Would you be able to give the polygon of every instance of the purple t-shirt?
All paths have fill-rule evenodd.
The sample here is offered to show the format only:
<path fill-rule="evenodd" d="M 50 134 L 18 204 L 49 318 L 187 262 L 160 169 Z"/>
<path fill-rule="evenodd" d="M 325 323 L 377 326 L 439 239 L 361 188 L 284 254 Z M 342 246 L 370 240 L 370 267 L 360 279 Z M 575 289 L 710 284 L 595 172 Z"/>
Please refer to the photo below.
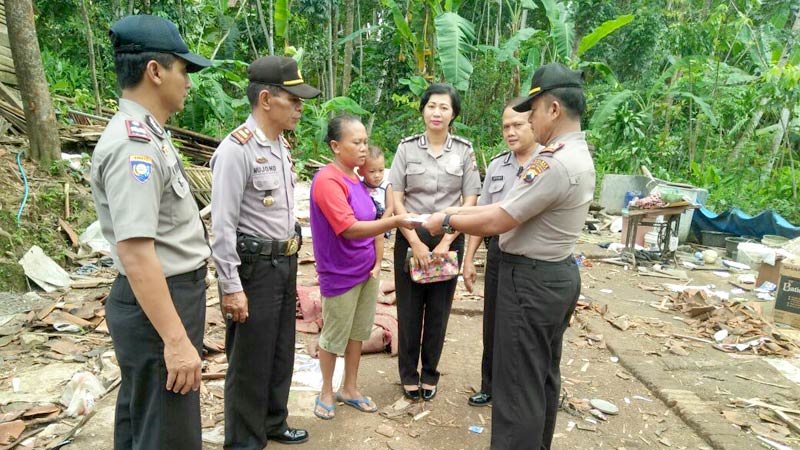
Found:
<path fill-rule="evenodd" d="M 348 239 L 340 235 L 357 221 L 375 220 L 376 212 L 374 203 L 367 190 L 357 178 L 351 179 L 331 163 L 321 169 L 313 178 L 311 187 L 310 218 L 313 247 L 321 294 L 327 298 L 343 294 L 358 284 L 367 280 L 375 263 L 374 238 Z"/>

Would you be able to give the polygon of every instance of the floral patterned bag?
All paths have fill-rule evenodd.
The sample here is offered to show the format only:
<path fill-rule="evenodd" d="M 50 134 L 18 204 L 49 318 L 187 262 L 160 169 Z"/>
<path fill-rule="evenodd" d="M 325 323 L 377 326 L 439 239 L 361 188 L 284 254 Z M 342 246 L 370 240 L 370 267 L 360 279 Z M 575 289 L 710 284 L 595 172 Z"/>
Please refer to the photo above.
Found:
<path fill-rule="evenodd" d="M 432 258 L 427 270 L 423 270 L 417 266 L 414 258 L 410 257 L 408 261 L 409 272 L 412 279 L 415 283 L 426 284 L 450 280 L 458 276 L 459 272 L 459 266 L 457 256 L 457 252 L 451 250 L 446 258 Z"/>

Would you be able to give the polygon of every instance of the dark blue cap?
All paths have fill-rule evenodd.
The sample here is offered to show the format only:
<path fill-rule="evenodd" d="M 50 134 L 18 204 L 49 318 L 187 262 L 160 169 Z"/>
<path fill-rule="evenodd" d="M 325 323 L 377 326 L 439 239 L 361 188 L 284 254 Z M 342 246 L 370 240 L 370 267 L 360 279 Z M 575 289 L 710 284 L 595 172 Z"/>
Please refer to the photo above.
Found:
<path fill-rule="evenodd" d="M 210 60 L 190 52 L 188 48 L 182 39 L 175 24 L 160 17 L 149 15 L 131 15 L 121 19 L 112 25 L 109 34 L 115 53 L 137 53 L 148 52 L 171 53 L 187 62 L 187 70 L 192 73 L 212 65 Z"/>
<path fill-rule="evenodd" d="M 566 66 L 560 63 L 551 63 L 542 66 L 534 73 L 527 98 L 512 108 L 517 112 L 525 112 L 531 110 L 532 101 L 537 96 L 549 90 L 567 87 L 578 88 L 582 88 L 583 76 L 583 72 L 570 69 Z"/>

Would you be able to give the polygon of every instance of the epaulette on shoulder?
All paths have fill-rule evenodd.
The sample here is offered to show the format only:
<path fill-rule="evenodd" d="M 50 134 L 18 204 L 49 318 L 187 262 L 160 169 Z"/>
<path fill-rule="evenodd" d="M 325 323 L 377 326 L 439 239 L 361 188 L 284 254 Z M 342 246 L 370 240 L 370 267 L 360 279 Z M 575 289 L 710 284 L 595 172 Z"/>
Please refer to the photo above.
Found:
<path fill-rule="evenodd" d="M 563 148 L 565 144 L 562 142 L 563 143 L 558 143 L 552 144 L 549 146 L 543 149 L 538 153 L 540 154 L 551 153 L 555 153 Z"/>
<path fill-rule="evenodd" d="M 246 144 L 253 136 L 253 132 L 245 125 L 242 125 L 231 133 L 231 138 L 235 141 L 242 145 Z"/>
<path fill-rule="evenodd" d="M 413 141 L 418 139 L 423 135 L 421 134 L 417 134 L 415 135 L 409 136 L 401 140 L 400 143 L 405 143 Z"/>
<path fill-rule="evenodd" d="M 467 139 L 457 135 L 451 135 L 452 139 L 456 141 L 458 141 L 469 146 L 471 146 L 474 144 L 469 140 Z"/>
<path fill-rule="evenodd" d="M 151 136 L 149 132 L 145 127 L 143 123 L 137 120 L 129 119 L 125 121 L 128 138 L 132 140 L 143 142 L 148 142 L 152 140 Z"/>
<path fill-rule="evenodd" d="M 511 152 L 507 150 L 508 151 L 501 152 L 500 154 L 496 155 L 495 156 L 491 158 L 491 162 L 492 161 L 499 158 L 503 157 L 509 154 Z"/>

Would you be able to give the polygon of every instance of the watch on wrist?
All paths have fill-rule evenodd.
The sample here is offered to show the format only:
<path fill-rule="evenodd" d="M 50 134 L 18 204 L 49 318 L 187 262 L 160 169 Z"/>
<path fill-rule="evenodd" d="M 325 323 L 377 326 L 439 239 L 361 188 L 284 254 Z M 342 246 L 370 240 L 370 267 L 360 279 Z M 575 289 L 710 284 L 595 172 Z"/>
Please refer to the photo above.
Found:
<path fill-rule="evenodd" d="M 453 234 L 457 231 L 450 225 L 450 219 L 452 215 L 450 214 L 446 214 L 442 222 L 442 229 L 445 233 L 449 234 Z"/>

